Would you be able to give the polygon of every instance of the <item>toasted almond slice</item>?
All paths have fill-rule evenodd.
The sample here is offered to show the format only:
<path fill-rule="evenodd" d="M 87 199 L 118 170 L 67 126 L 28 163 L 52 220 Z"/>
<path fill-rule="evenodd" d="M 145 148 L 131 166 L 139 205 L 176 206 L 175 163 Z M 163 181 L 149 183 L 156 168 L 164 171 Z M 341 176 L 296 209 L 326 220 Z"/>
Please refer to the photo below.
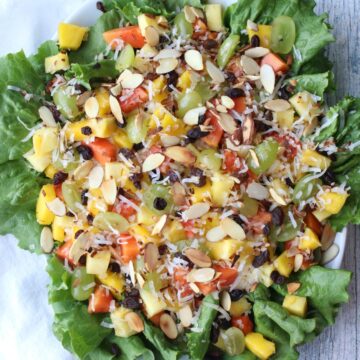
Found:
<path fill-rule="evenodd" d="M 145 38 L 147 43 L 151 46 L 157 46 L 159 43 L 160 35 L 156 28 L 152 26 L 147 26 L 145 29 Z"/>
<path fill-rule="evenodd" d="M 72 244 L 72 245 L 69 250 L 69 255 L 70 259 L 72 259 L 75 264 L 77 264 L 82 255 L 86 253 L 88 246 L 88 237 L 87 233 L 82 233 L 81 235 L 76 238 Z"/>
<path fill-rule="evenodd" d="M 148 156 L 143 163 L 142 167 L 142 171 L 144 172 L 148 172 L 153 170 L 157 168 L 164 162 L 165 158 L 165 157 L 163 154 L 159 153 L 153 153 Z"/>
<path fill-rule="evenodd" d="M 115 203 L 117 195 L 117 189 L 116 182 L 114 179 L 111 179 L 103 181 L 100 188 L 104 199 L 105 201 L 108 205 L 112 205 Z"/>
<path fill-rule="evenodd" d="M 84 109 L 87 116 L 87 117 L 92 118 L 96 118 L 98 114 L 99 110 L 99 104 L 96 98 L 95 97 L 91 97 L 89 98 L 88 98 L 84 105 Z"/>
<path fill-rule="evenodd" d="M 242 57 L 241 55 L 240 63 L 242 67 L 245 74 L 250 75 L 258 75 L 260 72 L 260 68 L 256 61 L 253 59 L 245 55 L 243 55 Z"/>
<path fill-rule="evenodd" d="M 194 293 L 198 294 L 200 293 L 200 289 L 199 288 L 194 282 L 190 282 L 189 285 L 189 286 L 194 292 Z"/>
<path fill-rule="evenodd" d="M 49 108 L 45 106 L 41 106 L 38 110 L 39 115 L 40 119 L 44 122 L 44 124 L 50 127 L 56 127 L 57 125 L 53 115 Z"/>
<path fill-rule="evenodd" d="M 156 235 L 160 233 L 164 227 L 166 223 L 167 219 L 167 215 L 165 214 L 163 215 L 162 215 L 157 223 L 155 224 L 153 229 L 151 235 Z"/>
<path fill-rule="evenodd" d="M 232 116 L 226 113 L 220 113 L 220 117 L 218 120 L 218 122 L 221 127 L 226 133 L 233 134 L 236 130 L 237 129 L 237 125 L 235 121 Z"/>
<path fill-rule="evenodd" d="M 268 48 L 260 47 L 254 47 L 256 48 L 251 48 L 245 51 L 245 55 L 251 58 L 259 58 L 263 57 L 271 52 L 270 51 Z"/>
<path fill-rule="evenodd" d="M 164 59 L 170 59 L 174 58 L 175 59 L 180 57 L 182 53 L 174 49 L 164 49 L 160 51 L 157 56 L 154 57 L 154 60 L 157 61 Z"/>
<path fill-rule="evenodd" d="M 284 198 L 278 194 L 274 188 L 270 188 L 269 191 L 269 192 L 274 201 L 280 205 L 285 206 L 287 205 L 287 204 Z"/>
<path fill-rule="evenodd" d="M 192 10 L 197 18 L 203 19 L 205 17 L 203 11 L 201 9 L 194 7 L 192 7 Z"/>
<path fill-rule="evenodd" d="M 135 287 L 136 284 L 136 278 L 134 266 L 133 261 L 131 260 L 128 265 L 129 269 L 129 273 L 131 282 Z"/>
<path fill-rule="evenodd" d="M 46 203 L 47 208 L 55 215 L 61 217 L 66 215 L 66 207 L 63 201 L 62 202 L 59 198 L 55 198 L 55 199 L 51 201 Z"/>
<path fill-rule="evenodd" d="M 250 20 L 247 20 L 247 27 L 255 32 L 258 32 L 259 29 L 257 24 L 254 22 Z"/>
<path fill-rule="evenodd" d="M 252 144 L 253 139 L 255 134 L 255 124 L 253 119 L 252 116 L 248 115 L 247 115 L 242 125 L 242 133 L 243 143 L 244 145 L 248 145 Z"/>
<path fill-rule="evenodd" d="M 203 59 L 201 53 L 197 50 L 192 49 L 186 51 L 184 57 L 185 58 L 185 62 L 193 69 L 197 71 L 200 71 L 204 69 Z"/>
<path fill-rule="evenodd" d="M 176 339 L 178 335 L 178 330 L 175 322 L 171 316 L 169 314 L 165 313 L 161 315 L 160 320 L 160 328 L 169 339 Z"/>
<path fill-rule="evenodd" d="M 159 52 L 156 48 L 149 45 L 150 44 L 145 44 L 140 50 L 140 51 L 138 54 L 139 57 L 146 59 L 150 59 L 155 57 Z"/>
<path fill-rule="evenodd" d="M 265 105 L 264 105 L 266 109 L 276 112 L 280 112 L 288 110 L 292 107 L 291 106 L 289 102 L 285 100 L 281 99 L 274 99 L 276 100 L 271 100 L 265 103 Z"/>
<path fill-rule="evenodd" d="M 75 180 L 77 181 L 83 179 L 88 176 L 90 172 L 94 165 L 94 164 L 91 160 L 87 160 L 79 165 L 74 171 L 73 175 Z"/>
<path fill-rule="evenodd" d="M 186 280 L 189 282 L 197 282 L 202 283 L 211 281 L 214 278 L 215 274 L 215 270 L 212 268 L 203 268 L 199 269 L 194 269 L 186 276 Z"/>
<path fill-rule="evenodd" d="M 133 312 L 130 312 L 126 314 L 124 318 L 127 323 L 132 330 L 138 333 L 142 332 L 144 329 L 144 324 L 142 319 L 137 313 Z"/>
<path fill-rule="evenodd" d="M 188 305 L 183 306 L 178 312 L 178 317 L 183 327 L 188 327 L 191 325 L 193 316 L 192 311 L 190 305 L 186 304 Z"/>
<path fill-rule="evenodd" d="M 46 253 L 50 253 L 52 250 L 54 246 L 54 241 L 52 232 L 51 228 L 44 226 L 41 232 L 40 239 L 40 245 L 42 250 Z"/>
<path fill-rule="evenodd" d="M 222 307 L 225 311 L 230 311 L 231 305 L 231 299 L 230 294 L 226 291 L 222 291 L 220 297 L 220 303 Z"/>
<path fill-rule="evenodd" d="M 227 217 L 221 221 L 221 226 L 223 230 L 227 235 L 236 240 L 243 241 L 246 237 L 246 235 L 243 229 L 238 223 L 231 219 L 232 218 Z"/>
<path fill-rule="evenodd" d="M 274 90 L 275 86 L 275 82 L 276 78 L 275 73 L 273 69 L 270 65 L 266 64 L 265 64 L 261 66 L 260 73 L 260 80 L 266 92 L 270 94 L 272 94 Z"/>
<path fill-rule="evenodd" d="M 257 155 L 253 149 L 249 149 L 249 153 L 253 161 L 255 166 L 258 167 L 260 167 L 260 163 L 258 158 Z"/>
<path fill-rule="evenodd" d="M 136 279 L 141 289 L 142 287 L 143 289 L 144 283 L 145 285 L 145 281 L 144 278 L 140 275 L 142 274 L 136 273 Z"/>
<path fill-rule="evenodd" d="M 221 113 L 227 113 L 228 109 L 223 105 L 220 104 L 216 106 L 216 110 Z"/>
<path fill-rule="evenodd" d="M 289 294 L 295 293 L 300 287 L 301 285 L 300 283 L 292 282 L 293 283 L 288 283 L 287 285 L 287 289 Z"/>
<path fill-rule="evenodd" d="M 113 96 L 110 96 L 109 99 L 110 108 L 112 113 L 116 119 L 121 125 L 122 123 L 123 125 L 124 121 L 120 104 L 117 98 Z"/>
<path fill-rule="evenodd" d="M 178 65 L 178 60 L 175 58 L 165 58 L 167 59 L 163 59 L 159 60 L 159 65 L 156 69 L 156 73 L 160 75 L 161 74 L 165 74 L 170 72 L 176 69 Z"/>
<path fill-rule="evenodd" d="M 339 253 L 340 250 L 337 244 L 332 244 L 323 254 L 321 262 L 323 265 L 327 264 L 336 258 Z"/>
<path fill-rule="evenodd" d="M 196 19 L 196 17 L 195 12 L 194 12 L 192 7 L 187 5 L 183 9 L 186 20 L 190 23 L 194 23 Z"/>
<path fill-rule="evenodd" d="M 144 261 L 147 268 L 150 272 L 156 269 L 157 266 L 159 262 L 159 254 L 158 247 L 153 243 L 147 243 L 145 247 L 144 256 Z"/>
<path fill-rule="evenodd" d="M 206 237 L 206 239 L 211 242 L 217 242 L 225 238 L 227 234 L 226 233 L 221 226 L 217 226 L 212 228 L 207 232 Z"/>
<path fill-rule="evenodd" d="M 86 102 L 92 95 L 92 91 L 85 91 L 77 97 L 76 104 L 79 107 L 83 107 Z"/>
<path fill-rule="evenodd" d="M 208 256 L 200 250 L 198 249 L 193 248 L 189 248 L 184 251 L 185 256 L 187 256 L 190 260 L 193 263 L 197 266 L 202 268 L 206 268 L 211 266 L 212 262 L 209 256 Z"/>
<path fill-rule="evenodd" d="M 321 250 L 324 251 L 328 250 L 334 242 L 336 235 L 335 231 L 332 229 L 331 225 L 327 223 L 324 227 L 323 230 L 321 238 Z"/>
<path fill-rule="evenodd" d="M 294 260 L 294 272 L 296 272 L 300 270 L 303 263 L 304 257 L 302 254 L 296 254 Z"/>
<path fill-rule="evenodd" d="M 269 197 L 269 193 L 268 189 L 264 186 L 256 182 L 253 182 L 249 184 L 246 190 L 247 193 L 249 197 L 258 200 L 264 200 L 268 198 Z"/>
<path fill-rule="evenodd" d="M 188 125 L 197 125 L 199 120 L 199 117 L 205 114 L 206 110 L 207 110 L 206 107 L 202 106 L 204 107 L 200 107 L 192 109 L 186 112 L 183 119 L 184 123 Z"/>
<path fill-rule="evenodd" d="M 191 165 L 195 163 L 196 159 L 195 155 L 189 150 L 187 148 L 180 146 L 171 146 L 173 147 L 168 147 L 165 151 L 165 155 L 171 159 L 185 165 Z"/>
<path fill-rule="evenodd" d="M 176 136 L 165 134 L 160 134 L 160 139 L 163 146 L 168 147 L 178 145 L 180 142 L 180 138 Z"/>
<path fill-rule="evenodd" d="M 122 87 L 120 83 L 119 83 L 114 86 L 110 88 L 111 95 L 113 95 L 113 97 L 119 96 L 122 92 Z"/>
<path fill-rule="evenodd" d="M 171 192 L 173 196 L 174 204 L 178 206 L 182 206 L 186 204 L 186 193 L 185 189 L 181 183 L 180 182 L 176 182 L 172 185 Z"/>
<path fill-rule="evenodd" d="M 235 105 L 234 101 L 228 96 L 221 96 L 221 101 L 222 105 L 223 105 L 228 109 L 233 109 Z"/>
<path fill-rule="evenodd" d="M 188 220 L 199 218 L 204 215 L 210 210 L 210 206 L 208 203 L 202 202 L 201 203 L 197 203 L 195 204 L 190 206 L 187 210 L 183 211 L 183 217 L 187 219 Z"/>
<path fill-rule="evenodd" d="M 212 80 L 216 83 L 221 83 L 225 81 L 225 78 L 223 73 L 218 67 L 214 65 L 211 61 L 207 60 L 206 63 L 206 68 L 208 73 Z"/>
<path fill-rule="evenodd" d="M 144 80 L 144 76 L 141 74 L 129 72 L 121 81 L 121 84 L 123 88 L 128 89 L 134 89 L 141 85 L 142 84 Z"/>
<path fill-rule="evenodd" d="M 93 189 L 99 188 L 103 180 L 104 176 L 104 170 L 100 165 L 93 167 L 89 174 L 88 178 L 89 186 L 92 190 Z"/>

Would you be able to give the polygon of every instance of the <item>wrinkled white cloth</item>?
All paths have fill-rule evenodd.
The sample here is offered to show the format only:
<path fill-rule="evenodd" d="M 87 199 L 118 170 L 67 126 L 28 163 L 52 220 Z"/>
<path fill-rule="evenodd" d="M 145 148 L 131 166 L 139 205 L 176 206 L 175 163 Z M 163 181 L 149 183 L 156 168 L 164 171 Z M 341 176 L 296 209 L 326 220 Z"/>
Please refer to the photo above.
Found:
<path fill-rule="evenodd" d="M 31 254 L 18 248 L 16 240 L 12 236 L 0 237 L 0 360 L 69 360 L 74 358 L 62 346 L 52 333 L 51 326 L 53 315 L 51 307 L 47 304 L 47 289 L 48 277 L 45 271 L 46 262 L 45 257 Z M 24 49 L 27 54 L 32 54 L 42 42 L 51 38 L 56 31 L 57 24 L 65 19 L 79 7 L 86 0 L 0 0 L 0 56 L 10 52 L 14 52 Z"/>

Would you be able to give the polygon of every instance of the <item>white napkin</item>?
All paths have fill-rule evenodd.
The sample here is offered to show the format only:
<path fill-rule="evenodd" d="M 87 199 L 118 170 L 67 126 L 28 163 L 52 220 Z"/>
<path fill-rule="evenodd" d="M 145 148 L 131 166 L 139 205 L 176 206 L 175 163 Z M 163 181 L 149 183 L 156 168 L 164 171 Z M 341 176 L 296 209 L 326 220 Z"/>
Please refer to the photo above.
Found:
<path fill-rule="evenodd" d="M 45 271 L 46 262 L 45 257 L 31 254 L 18 248 L 16 240 L 12 236 L 0 237 L 0 356 L 0 360 L 69 360 L 74 358 L 61 345 L 52 332 L 51 328 L 53 313 L 47 302 L 47 289 L 48 277 Z M 56 31 L 57 24 L 71 14 L 84 0 L 34 0 L 30 1 L 18 0 L 0 0 L 0 34 L 2 34 L 0 44 L 0 55 L 24 49 L 27 54 L 32 54 L 42 42 L 51 38 Z"/>

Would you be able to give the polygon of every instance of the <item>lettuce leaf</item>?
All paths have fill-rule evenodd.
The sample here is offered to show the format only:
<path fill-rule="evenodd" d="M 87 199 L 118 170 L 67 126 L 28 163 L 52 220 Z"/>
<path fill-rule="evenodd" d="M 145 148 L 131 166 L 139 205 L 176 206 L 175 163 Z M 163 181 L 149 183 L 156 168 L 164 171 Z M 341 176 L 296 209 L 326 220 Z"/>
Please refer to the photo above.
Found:
<path fill-rule="evenodd" d="M 245 350 L 244 352 L 239 355 L 233 356 L 227 355 L 229 354 L 224 354 L 222 358 L 224 360 L 257 360 L 257 357 L 252 353 L 248 350 Z"/>

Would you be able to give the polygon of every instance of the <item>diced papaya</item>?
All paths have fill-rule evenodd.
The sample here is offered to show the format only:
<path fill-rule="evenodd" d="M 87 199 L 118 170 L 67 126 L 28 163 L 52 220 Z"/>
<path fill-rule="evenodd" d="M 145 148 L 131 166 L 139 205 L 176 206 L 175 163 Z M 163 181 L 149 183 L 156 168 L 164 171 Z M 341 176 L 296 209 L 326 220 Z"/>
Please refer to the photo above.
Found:
<path fill-rule="evenodd" d="M 120 243 L 121 253 L 121 258 L 123 262 L 127 264 L 128 263 L 135 260 L 140 252 L 140 249 L 136 239 L 132 236 L 128 234 L 121 234 L 122 238 L 123 238 Z"/>
<path fill-rule="evenodd" d="M 113 302 L 113 297 L 110 291 L 106 288 L 102 286 L 98 286 L 90 297 L 88 307 L 88 311 L 90 314 L 95 313 L 105 313 L 110 312 L 110 307 L 112 300 Z"/>
<path fill-rule="evenodd" d="M 92 142 L 87 144 L 91 149 L 93 152 L 94 157 L 99 163 L 103 165 L 109 162 L 112 162 L 116 160 L 117 155 L 117 151 L 116 146 L 109 141 L 110 140 L 99 138 L 94 138 L 96 139 Z"/>
<path fill-rule="evenodd" d="M 266 64 L 271 66 L 276 74 L 283 74 L 287 72 L 288 70 L 288 66 L 286 62 L 277 55 L 272 53 L 270 53 L 264 57 L 261 62 L 261 65 L 265 65 Z"/>
<path fill-rule="evenodd" d="M 103 33 L 103 37 L 105 41 L 109 45 L 114 49 L 120 44 L 117 40 L 121 40 L 130 45 L 134 48 L 138 48 L 138 49 L 142 48 L 145 44 L 145 39 L 141 33 L 139 26 L 135 25 L 119 28 L 107 31 Z"/>

